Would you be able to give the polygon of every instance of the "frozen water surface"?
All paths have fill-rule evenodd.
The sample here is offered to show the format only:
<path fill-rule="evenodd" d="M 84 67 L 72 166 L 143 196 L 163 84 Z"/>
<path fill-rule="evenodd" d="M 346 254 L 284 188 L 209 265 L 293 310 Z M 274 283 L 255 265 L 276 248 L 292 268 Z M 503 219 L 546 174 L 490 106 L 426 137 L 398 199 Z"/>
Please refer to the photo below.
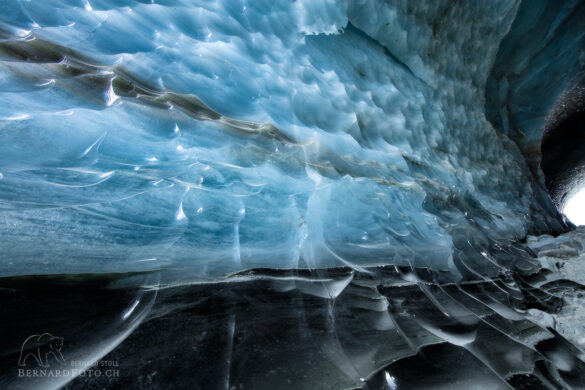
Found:
<path fill-rule="evenodd" d="M 338 0 L 266 1 L 2 0 L 0 18 L 0 295 L 5 312 L 0 330 L 11 338 L 2 344 L 0 385 L 10 388 L 180 388 L 265 389 L 580 388 L 585 386 L 582 333 L 583 233 L 564 220 L 545 189 L 539 151 L 546 120 L 561 95 L 585 69 L 585 7 L 582 2 L 499 0 L 489 2 Z M 78 373 L 55 377 L 19 376 L 17 363 L 23 339 L 41 331 L 64 337 L 62 354 L 70 360 L 85 356 L 119 362 L 118 376 L 93 378 Z"/>

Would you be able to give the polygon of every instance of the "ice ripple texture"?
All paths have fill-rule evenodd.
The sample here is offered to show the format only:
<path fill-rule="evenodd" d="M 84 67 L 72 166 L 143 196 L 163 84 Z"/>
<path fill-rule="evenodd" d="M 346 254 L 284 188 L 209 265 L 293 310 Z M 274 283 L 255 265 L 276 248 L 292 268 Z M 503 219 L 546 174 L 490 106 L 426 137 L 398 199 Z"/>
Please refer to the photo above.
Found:
<path fill-rule="evenodd" d="M 516 145 L 485 120 L 485 87 L 500 44 L 514 20 L 520 5 L 509 1 L 451 7 L 445 1 L 414 7 L 406 2 L 343 1 L 251 2 L 30 1 L 3 1 L 0 93 L 0 184 L 2 275 L 146 270 L 159 267 L 186 268 L 193 277 L 211 278 L 254 267 L 286 268 L 361 267 L 383 264 L 413 265 L 449 270 L 454 279 L 469 277 L 478 268 L 495 272 L 508 255 L 502 250 L 531 233 L 563 230 L 562 221 L 529 171 Z"/>
<path fill-rule="evenodd" d="M 583 230 L 570 231 L 543 188 L 538 162 L 544 120 L 556 100 L 585 62 L 585 8 L 577 1 L 556 2 L 495 0 L 488 2 L 339 0 L 265 1 L 0 0 L 0 277 L 35 275 L 117 273 L 162 270 L 136 318 L 110 346 L 94 351 L 97 357 L 109 352 L 145 320 L 117 351 L 123 356 L 154 339 L 160 347 L 141 350 L 155 361 L 180 354 L 186 364 L 183 386 L 237 384 L 250 388 L 287 387 L 270 369 L 287 371 L 289 388 L 396 388 L 418 388 L 444 382 L 457 389 L 481 384 L 498 388 L 538 385 L 555 388 L 583 386 L 583 338 L 577 325 L 583 317 L 579 260 L 583 260 Z M 171 364 L 155 366 L 128 357 L 125 385 L 144 388 L 155 372 L 172 373 Z M 56 322 L 78 336 L 80 351 L 86 335 L 79 325 L 116 315 L 91 313 L 91 320 L 77 321 L 64 298 Z M 25 309 L 3 288 L 7 317 L 18 319 Z M 439 363 L 432 371 L 420 372 L 424 355 Z M 32 303 L 60 294 L 49 289 L 45 295 L 33 290 Z M 209 370 L 191 378 L 192 361 L 196 361 Z M 257 349 L 252 340 L 277 340 Z M 189 355 L 188 342 L 204 351 Z M 274 336 L 273 329 L 287 329 L 286 337 Z M 93 306 L 104 298 L 87 293 Z M 471 372 L 478 374 L 472 384 L 465 378 Z M 18 382 L 6 374 L 3 384 Z M 172 329 L 161 339 L 160 327 Z"/>

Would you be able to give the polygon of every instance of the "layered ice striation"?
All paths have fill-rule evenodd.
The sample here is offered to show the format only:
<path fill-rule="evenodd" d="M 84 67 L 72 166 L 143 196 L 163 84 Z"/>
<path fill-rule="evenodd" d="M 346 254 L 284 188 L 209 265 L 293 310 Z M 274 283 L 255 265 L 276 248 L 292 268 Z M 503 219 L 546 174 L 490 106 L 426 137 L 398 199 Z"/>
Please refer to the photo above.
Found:
<path fill-rule="evenodd" d="M 138 271 L 165 268 L 185 269 L 194 277 L 214 277 L 252 268 L 310 269 L 344 266 L 361 271 L 370 266 L 395 264 L 446 270 L 453 280 L 492 274 L 512 265 L 529 270 L 534 265 L 520 241 L 527 235 L 567 229 L 541 184 L 534 179 L 516 142 L 485 113 L 501 105 L 499 98 L 486 98 L 486 85 L 499 89 L 491 68 L 507 75 L 501 50 L 510 36 L 522 6 L 519 1 L 472 2 L 453 7 L 449 0 L 417 4 L 407 1 L 130 1 L 28 1 L 2 1 L 0 55 L 0 246 L 2 275 Z M 563 20 L 581 9 L 575 1 L 551 12 L 544 3 L 530 7 Z M 545 90 L 530 96 L 534 104 L 553 105 Z M 549 74 L 565 75 L 564 63 L 546 68 Z M 570 39 L 551 30 L 550 35 L 562 43 Z M 542 65 L 535 59 L 530 70 Z"/>
<path fill-rule="evenodd" d="M 585 229 L 566 224 L 546 192 L 539 149 L 545 128 L 564 121 L 563 101 L 580 96 L 585 64 L 585 7 L 582 2 L 499 0 L 476 2 L 386 0 L 210 1 L 184 0 L 0 0 L 0 305 L 3 309 L 0 346 L 0 388 L 218 388 L 289 389 L 390 388 L 582 388 L 585 381 L 582 279 Z M 25 339 L 39 330 L 64 337 L 63 353 L 69 361 L 120 361 L 120 377 L 20 377 L 17 364 Z M 543 144 L 567 145 L 567 132 L 557 132 Z M 558 172 L 571 174 L 578 158 L 554 165 Z M 543 161 L 563 153 L 559 147 Z"/>

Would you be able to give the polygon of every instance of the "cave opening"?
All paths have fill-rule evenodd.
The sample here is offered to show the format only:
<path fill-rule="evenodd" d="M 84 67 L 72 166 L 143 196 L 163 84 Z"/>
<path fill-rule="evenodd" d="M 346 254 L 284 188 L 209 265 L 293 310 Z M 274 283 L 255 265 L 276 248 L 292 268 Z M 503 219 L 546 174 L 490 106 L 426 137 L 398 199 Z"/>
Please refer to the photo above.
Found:
<path fill-rule="evenodd" d="M 585 225 L 585 74 L 562 97 L 557 103 L 556 107 L 548 118 L 541 146 L 541 167 L 544 174 L 546 186 L 554 202 L 560 211 L 575 225 Z"/>
<path fill-rule="evenodd" d="M 571 222 L 576 225 L 585 225 L 585 187 L 582 187 L 573 194 L 568 196 L 568 199 L 563 206 L 562 211 Z"/>

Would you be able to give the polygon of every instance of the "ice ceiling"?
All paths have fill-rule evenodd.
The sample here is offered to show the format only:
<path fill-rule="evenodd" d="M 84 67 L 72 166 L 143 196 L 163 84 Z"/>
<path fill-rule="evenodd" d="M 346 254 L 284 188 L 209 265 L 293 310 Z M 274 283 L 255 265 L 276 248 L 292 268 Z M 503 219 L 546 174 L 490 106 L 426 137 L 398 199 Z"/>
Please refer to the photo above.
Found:
<path fill-rule="evenodd" d="M 148 270 L 154 267 L 185 267 L 198 276 L 214 276 L 254 267 L 313 268 L 349 265 L 356 268 L 379 264 L 411 264 L 449 270 L 456 279 L 469 274 L 468 268 L 491 267 L 498 254 L 489 247 L 513 243 L 532 233 L 563 230 L 560 217 L 529 170 L 507 127 L 494 128 L 486 116 L 486 104 L 496 108 L 499 96 L 486 100 L 486 85 L 511 95 L 531 82 L 544 42 L 524 48 L 529 64 L 512 62 L 514 73 L 488 80 L 495 63 L 501 73 L 498 51 L 518 12 L 519 4 L 509 1 L 453 7 L 447 1 L 418 5 L 407 2 L 185 2 L 25 2 L 14 1 L 3 15 L 0 155 L 2 170 L 0 185 L 3 274 L 66 273 Z M 559 20 L 546 20 L 549 41 L 562 40 L 557 33 Z M 538 109 L 550 99 L 549 90 L 529 96 Z M 564 61 L 554 68 L 561 84 L 569 79 Z M 511 117 L 530 123 L 530 112 L 511 109 Z M 568 3 L 556 11 L 560 20 L 572 9 Z"/>
<path fill-rule="evenodd" d="M 94 274 L 160 271 L 162 286 L 222 279 L 246 270 L 269 269 L 280 272 L 342 269 L 352 273 L 321 292 L 305 288 L 321 298 L 336 298 L 354 278 L 376 278 L 376 268 L 394 266 L 406 281 L 425 280 L 435 283 L 489 282 L 504 275 L 519 291 L 526 287 L 514 275 L 536 275 L 545 267 L 537 248 L 572 242 L 572 256 L 581 256 L 581 234 L 556 242 L 552 237 L 570 230 L 545 189 L 540 147 L 547 117 L 585 64 L 585 6 L 580 2 L 494 0 L 489 2 L 340 0 L 262 1 L 4 0 L 0 17 L 0 275 Z M 470 343 L 475 336 L 453 337 L 439 331 L 432 334 L 455 345 Z M 518 320 L 502 303 L 495 311 L 510 321 Z M 349 384 L 381 366 L 380 362 L 353 376 Z M 490 366 L 499 378 L 514 384 L 509 374 Z M 560 378 L 558 383 L 578 384 L 581 379 Z M 371 380 L 387 380 L 390 370 Z M 488 293 L 488 300 L 498 301 L 500 295 Z M 572 360 L 570 371 L 583 365 Z"/>

